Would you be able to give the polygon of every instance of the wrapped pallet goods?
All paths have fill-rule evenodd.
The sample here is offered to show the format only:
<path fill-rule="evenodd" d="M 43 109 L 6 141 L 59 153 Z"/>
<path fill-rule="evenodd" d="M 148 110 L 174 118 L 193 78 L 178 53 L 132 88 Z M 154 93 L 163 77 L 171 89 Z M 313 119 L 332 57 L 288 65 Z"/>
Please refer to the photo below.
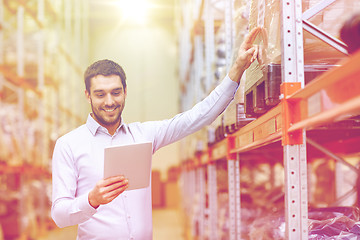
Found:
<path fill-rule="evenodd" d="M 223 192 L 218 194 L 218 227 L 219 239 L 224 240 L 230 239 L 229 233 L 230 231 L 230 223 L 229 218 L 230 220 L 229 207 L 229 196 L 227 192 Z"/>
<path fill-rule="evenodd" d="M 229 192 L 228 181 L 227 164 L 227 160 L 220 160 L 216 162 L 216 167 L 217 189 L 217 202 L 218 210 L 217 214 L 218 224 L 218 239 L 225 240 L 230 238 L 229 233 L 230 225 L 229 202 Z"/>
<path fill-rule="evenodd" d="M 324 208 L 310 209 L 308 216 L 309 228 L 308 226 L 309 234 L 308 240 L 316 240 L 337 240 L 360 239 L 360 234 L 359 209 L 356 207 L 330 207 Z M 255 220 L 251 225 L 250 230 L 249 239 L 254 240 L 268 240 L 272 239 L 285 240 L 285 217 L 283 212 L 279 212 L 275 213 L 269 214 Z"/>
<path fill-rule="evenodd" d="M 3 119 L 5 117 L 0 114 L 0 149 L 0 162 L 5 162 L 9 157 L 9 150 L 7 146 L 7 138 L 5 130 L 5 125 Z"/>
<path fill-rule="evenodd" d="M 274 0 L 264 1 L 266 0 L 253 0 L 251 3 L 251 7 L 249 21 L 249 28 L 251 29 L 257 26 L 263 26 L 265 30 L 260 36 L 259 34 L 257 41 L 264 49 L 262 59 L 263 64 L 281 64 L 281 36 L 280 29 L 281 31 L 280 8 L 280 1 Z M 309 19 L 308 21 L 328 34 L 336 38 L 340 39 L 339 33 L 342 26 L 347 18 L 343 16 L 348 16 L 360 11 L 360 1 L 344 0 L 338 0 L 333 3 Z M 346 56 L 334 48 L 315 37 L 310 35 L 307 31 L 304 31 L 304 50 L 305 64 L 336 64 L 338 60 L 343 58 Z M 320 0 L 303 0 L 302 2 L 303 12 L 305 12 L 320 2 Z"/>
<path fill-rule="evenodd" d="M 231 60 L 232 65 L 236 59 L 238 50 L 245 37 L 248 32 L 249 26 L 249 20 L 250 2 L 243 0 L 234 0 L 233 20 L 234 32 L 233 30 L 234 37 L 232 53 Z M 231 133 L 240 127 L 242 127 L 238 125 L 245 125 L 240 123 L 245 118 L 243 107 L 244 101 L 245 79 L 245 75 L 243 75 L 239 85 L 239 87 L 235 95 L 234 101 L 232 101 L 224 113 L 224 122 L 227 127 L 227 132 Z"/>
<path fill-rule="evenodd" d="M 263 31 L 257 37 L 256 42 L 259 46 L 260 52 L 258 60 L 253 63 L 246 72 L 245 96 L 245 111 L 248 116 L 260 116 L 273 106 L 279 103 L 281 76 L 281 32 L 280 5 L 281 1 L 273 0 L 253 0 L 251 4 L 249 20 L 249 29 L 259 26 L 263 26 Z M 303 31 L 304 49 L 304 60 L 305 84 L 336 65 L 341 60 L 347 56 L 344 52 L 338 50 L 334 47 L 305 30 Z M 335 41 L 339 41 L 340 37 L 339 35 L 340 29 L 349 14 L 360 11 L 360 2 L 349 0 L 339 0 L 332 3 L 321 11 L 314 15 L 307 14 L 310 18 L 305 20 L 310 27 L 328 35 Z M 320 0 L 302 0 L 302 7 L 304 12 L 320 3 Z"/>

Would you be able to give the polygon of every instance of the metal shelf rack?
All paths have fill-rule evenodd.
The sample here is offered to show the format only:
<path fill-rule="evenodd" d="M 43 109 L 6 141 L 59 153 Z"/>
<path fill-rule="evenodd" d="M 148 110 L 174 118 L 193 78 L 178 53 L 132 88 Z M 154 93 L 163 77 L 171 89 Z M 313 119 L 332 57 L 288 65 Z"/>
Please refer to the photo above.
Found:
<path fill-rule="evenodd" d="M 83 117 L 88 107 L 86 101 L 82 101 L 78 91 L 82 86 L 82 72 L 78 70 L 87 67 L 88 40 L 88 2 L 83 0 L 78 1 L 64 0 L 51 1 L 47 0 L 0 0 L 0 107 L 1 111 L 0 138 L 0 190 L 3 196 L 12 196 L 13 199 L 5 197 L 1 199 L 3 208 L 14 209 L 8 216 L 2 217 L 1 225 L 5 239 L 22 238 L 37 238 L 52 226 L 48 203 L 51 174 L 51 156 L 54 142 L 56 138 L 83 122 Z M 42 189 L 37 193 L 39 184 Z M 8 202 L 10 199 L 15 202 Z"/>
<path fill-rule="evenodd" d="M 285 181 L 284 185 L 285 205 L 286 239 L 308 239 L 308 163 L 313 159 L 308 157 L 309 152 L 313 153 L 314 149 L 328 156 L 358 172 L 358 168 L 337 155 L 337 153 L 359 153 L 357 147 L 360 142 L 360 134 L 358 129 L 346 134 L 338 134 L 338 130 L 334 134 L 331 126 L 353 118 L 357 119 L 360 114 L 360 85 L 358 78 L 360 71 L 358 64 L 360 57 L 360 51 L 338 63 L 338 67 L 333 68 L 315 79 L 305 86 L 304 79 L 304 60 L 303 29 L 346 55 L 345 45 L 335 38 L 309 23 L 308 19 L 336 1 L 322 0 L 308 11 L 302 12 L 302 1 L 296 0 L 281 1 L 281 23 L 282 72 L 281 99 L 280 103 L 256 119 L 233 133 L 228 134 L 224 139 L 213 144 L 191 157 L 187 158 L 187 170 L 183 172 L 196 171 L 199 177 L 204 175 L 203 171 L 207 171 L 207 178 L 201 177 L 201 192 L 202 198 L 206 197 L 205 185 L 209 202 L 201 212 L 205 220 L 200 223 L 201 229 L 211 229 L 211 234 L 203 230 L 196 235 L 201 239 L 218 239 L 217 225 L 216 174 L 215 165 L 220 160 L 227 160 L 228 174 L 229 214 L 229 240 L 241 239 L 241 230 L 240 171 L 242 163 L 251 156 L 255 165 L 258 161 L 265 161 L 280 157 L 283 159 Z M 205 38 L 205 46 L 210 44 L 207 50 L 215 48 L 209 39 Z M 319 133 L 327 132 L 328 139 L 320 138 Z M 190 180 L 184 177 L 185 186 L 193 184 Z M 332 146 L 337 146 L 339 151 L 335 152 L 330 150 Z M 228 1 L 226 6 L 230 6 L 234 2 Z"/>

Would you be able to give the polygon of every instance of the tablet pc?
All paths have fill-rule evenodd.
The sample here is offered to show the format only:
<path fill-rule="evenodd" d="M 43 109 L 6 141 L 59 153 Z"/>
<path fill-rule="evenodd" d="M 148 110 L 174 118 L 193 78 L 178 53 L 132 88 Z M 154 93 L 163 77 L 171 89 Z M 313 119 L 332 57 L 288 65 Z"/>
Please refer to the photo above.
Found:
<path fill-rule="evenodd" d="M 146 142 L 144 143 L 137 143 L 128 145 L 114 146 L 110 146 L 105 148 L 104 153 L 104 179 L 112 176 L 123 175 L 129 180 L 129 186 L 126 190 L 130 190 L 149 187 L 150 181 L 151 171 L 152 149 L 152 142 Z"/>

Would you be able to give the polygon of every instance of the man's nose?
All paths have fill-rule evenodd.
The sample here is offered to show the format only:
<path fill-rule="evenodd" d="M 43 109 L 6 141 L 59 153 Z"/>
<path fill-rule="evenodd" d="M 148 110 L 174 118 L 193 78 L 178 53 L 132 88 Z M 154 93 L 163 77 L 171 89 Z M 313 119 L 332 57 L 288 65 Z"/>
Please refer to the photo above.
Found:
<path fill-rule="evenodd" d="M 107 94 L 105 100 L 105 105 L 106 105 L 110 106 L 114 104 L 114 100 L 111 94 Z"/>

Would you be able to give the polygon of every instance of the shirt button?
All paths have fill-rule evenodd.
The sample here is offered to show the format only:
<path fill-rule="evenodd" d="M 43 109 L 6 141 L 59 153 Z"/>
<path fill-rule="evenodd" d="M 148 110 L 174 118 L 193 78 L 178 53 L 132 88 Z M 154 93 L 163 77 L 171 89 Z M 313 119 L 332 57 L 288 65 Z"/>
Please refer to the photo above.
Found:
<path fill-rule="evenodd" d="M 130 219 L 132 217 L 129 215 L 127 215 L 127 218 Z"/>

